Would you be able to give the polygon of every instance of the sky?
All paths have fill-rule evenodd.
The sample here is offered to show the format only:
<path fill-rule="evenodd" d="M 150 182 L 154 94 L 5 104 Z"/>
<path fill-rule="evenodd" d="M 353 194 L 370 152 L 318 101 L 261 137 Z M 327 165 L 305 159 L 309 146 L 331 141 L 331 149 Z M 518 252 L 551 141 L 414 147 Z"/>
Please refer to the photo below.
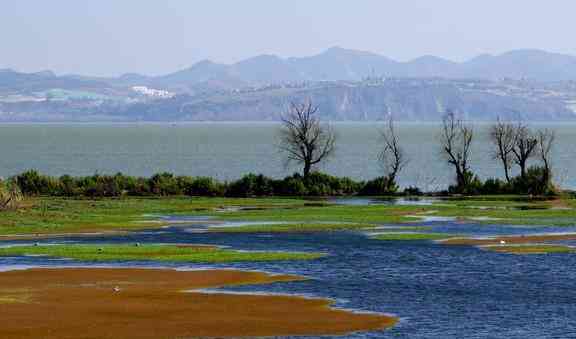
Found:
<path fill-rule="evenodd" d="M 434 55 L 457 61 L 462 61 L 483 53 L 498 54 L 514 49 L 535 48 L 560 53 L 576 55 L 574 40 L 576 4 L 573 0 L 283 0 L 9 0 L 0 0 L 0 67 L 29 72 L 51 69 L 58 74 L 78 74 L 100 76 L 114 76 L 131 72 L 153 75 L 165 74 L 188 67 L 206 58 L 216 62 L 231 63 L 260 54 L 275 54 L 282 57 L 315 55 L 332 46 L 375 52 L 403 62 L 424 55 Z"/>

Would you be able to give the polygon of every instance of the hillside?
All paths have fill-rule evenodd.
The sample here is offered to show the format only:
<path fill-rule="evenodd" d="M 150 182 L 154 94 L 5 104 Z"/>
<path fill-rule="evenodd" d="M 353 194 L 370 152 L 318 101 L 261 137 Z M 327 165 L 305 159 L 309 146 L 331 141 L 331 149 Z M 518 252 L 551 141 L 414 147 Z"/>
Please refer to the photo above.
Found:
<path fill-rule="evenodd" d="M 261 55 L 229 65 L 215 63 L 207 60 L 195 64 L 189 68 L 161 76 L 130 74 L 109 78 L 74 75 L 57 75 L 49 71 L 34 73 L 24 73 L 6 69 L 0 71 L 0 121 L 147 121 L 222 120 L 274 120 L 290 101 L 311 98 L 320 106 L 326 120 L 377 120 L 390 113 L 402 120 L 438 120 L 446 109 L 457 110 L 471 119 L 488 120 L 497 116 L 535 120 L 569 120 L 575 118 L 576 102 L 576 57 L 535 50 L 517 50 L 495 56 L 482 55 L 465 62 L 455 62 L 432 56 L 425 56 L 406 62 L 399 62 L 377 54 L 334 47 L 314 56 L 295 58 L 282 58 L 272 55 Z"/>

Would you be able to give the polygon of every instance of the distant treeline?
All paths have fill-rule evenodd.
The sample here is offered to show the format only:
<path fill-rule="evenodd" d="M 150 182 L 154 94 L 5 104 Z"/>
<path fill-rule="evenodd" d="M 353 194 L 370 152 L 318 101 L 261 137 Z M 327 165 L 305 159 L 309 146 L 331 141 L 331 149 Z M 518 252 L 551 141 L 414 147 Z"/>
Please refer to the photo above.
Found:
<path fill-rule="evenodd" d="M 294 197 L 309 196 L 349 196 L 356 195 L 367 196 L 390 195 L 422 195 L 422 191 L 413 186 L 400 191 L 396 184 L 390 182 L 385 176 L 366 181 L 358 181 L 345 177 L 337 177 L 318 172 L 312 172 L 305 177 L 297 173 L 279 180 L 262 175 L 248 174 L 237 180 L 225 182 L 208 177 L 177 176 L 170 173 L 161 173 L 148 177 L 140 177 L 128 176 L 120 173 L 113 175 L 96 175 L 76 177 L 65 175 L 59 177 L 44 175 L 35 170 L 30 170 L 13 177 L 6 181 L 12 186 L 18 187 L 21 193 L 26 196 L 91 197 L 89 198 L 133 196 L 143 197 L 150 196 L 180 196 L 227 197 L 251 197 L 284 196 Z M 489 179 L 484 182 L 475 177 L 470 183 L 467 194 L 548 194 L 554 192 L 547 187 L 541 187 L 541 174 L 539 168 L 535 167 L 529 170 L 526 177 L 530 181 L 525 181 L 518 178 L 509 183 L 499 179 Z M 453 188 L 441 193 L 456 193 Z"/>

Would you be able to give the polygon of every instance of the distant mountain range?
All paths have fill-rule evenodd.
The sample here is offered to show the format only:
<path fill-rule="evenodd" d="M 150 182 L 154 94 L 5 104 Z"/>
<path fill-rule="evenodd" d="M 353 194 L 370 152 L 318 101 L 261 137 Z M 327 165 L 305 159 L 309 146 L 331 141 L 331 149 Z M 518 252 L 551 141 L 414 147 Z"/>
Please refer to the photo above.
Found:
<path fill-rule="evenodd" d="M 99 84 L 116 85 L 143 84 L 183 90 L 203 84 L 212 84 L 224 87 L 238 87 L 276 83 L 280 82 L 358 80 L 374 76 L 410 78 L 428 78 L 435 77 L 457 79 L 483 79 L 494 80 L 506 78 L 548 82 L 559 81 L 576 80 L 576 57 L 533 49 L 516 50 L 498 55 L 481 55 L 464 62 L 455 62 L 434 56 L 423 56 L 407 62 L 401 62 L 373 53 L 333 47 L 317 55 L 306 57 L 281 58 L 274 55 L 260 55 L 230 65 L 215 63 L 209 60 L 201 61 L 188 68 L 166 75 L 153 77 L 137 74 L 127 74 L 114 78 L 104 78 L 75 75 L 68 75 L 57 77 L 51 71 L 29 74 L 25 74 L 7 70 L 0 70 L 0 86 L 9 84 L 17 77 L 19 81 L 23 78 L 53 82 L 57 79 L 63 82 L 69 81 L 68 87 L 78 85 L 75 81 L 90 82 L 90 87 Z"/>
<path fill-rule="evenodd" d="M 393 113 L 406 120 L 438 120 L 444 108 L 456 109 L 476 119 L 491 119 L 498 115 L 523 116 L 538 120 L 576 118 L 576 57 L 537 50 L 517 50 L 497 55 L 481 55 L 464 62 L 455 62 L 433 56 L 423 56 L 407 62 L 399 62 L 378 54 L 333 47 L 317 55 L 306 57 L 281 58 L 273 55 L 261 55 L 228 65 L 205 61 L 199 62 L 186 69 L 160 76 L 149 76 L 131 73 L 116 77 L 93 77 L 81 75 L 57 75 L 50 71 L 34 73 L 22 73 L 8 69 L 0 70 L 0 120 L 171 120 L 273 120 L 288 101 L 312 97 L 323 106 L 325 119 L 344 120 L 374 120 L 386 113 Z"/>
<path fill-rule="evenodd" d="M 214 80 L 222 80 L 233 79 L 250 83 L 270 83 L 285 81 L 359 80 L 363 78 L 373 76 L 398 77 L 430 77 L 487 79 L 493 80 L 502 78 L 527 79 L 538 81 L 553 81 L 576 80 L 576 57 L 537 50 L 517 50 L 495 56 L 489 55 L 482 55 L 465 62 L 459 63 L 433 56 L 423 56 L 408 62 L 400 62 L 372 53 L 333 47 L 320 54 L 309 57 L 284 59 L 271 55 L 258 56 L 230 65 L 217 64 L 209 61 L 200 62 L 187 69 L 158 78 L 158 80 L 168 83 L 188 84 Z"/>

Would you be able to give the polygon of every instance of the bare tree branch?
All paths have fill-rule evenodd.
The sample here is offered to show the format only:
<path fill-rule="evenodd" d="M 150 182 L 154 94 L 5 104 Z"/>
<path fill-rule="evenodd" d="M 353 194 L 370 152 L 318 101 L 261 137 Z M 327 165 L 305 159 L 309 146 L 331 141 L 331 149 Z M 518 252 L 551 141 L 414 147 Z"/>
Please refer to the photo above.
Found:
<path fill-rule="evenodd" d="M 404 151 L 400 145 L 398 136 L 395 127 L 393 117 L 390 116 L 384 128 L 380 132 L 383 142 L 383 146 L 379 155 L 379 161 L 384 170 L 386 176 L 391 184 L 395 184 L 398 173 L 405 167 L 408 161 Z"/>
<path fill-rule="evenodd" d="M 506 181 L 510 183 L 510 170 L 512 163 L 512 155 L 515 145 L 515 137 L 516 133 L 513 124 L 501 121 L 499 117 L 497 121 L 490 129 L 490 139 L 495 148 L 493 155 L 493 158 L 499 160 L 504 168 Z"/>
<path fill-rule="evenodd" d="M 279 133 L 280 140 L 278 148 L 281 152 L 285 154 L 287 162 L 295 162 L 303 165 L 303 172 L 304 178 L 308 176 L 313 166 L 318 164 L 332 155 L 335 149 L 336 135 L 329 126 L 321 124 L 320 120 L 315 116 L 319 108 L 315 106 L 309 101 L 301 104 L 292 102 L 289 109 L 281 117 L 282 126 Z"/>
<path fill-rule="evenodd" d="M 530 158 L 534 157 L 537 150 L 538 143 L 538 139 L 525 123 L 521 121 L 514 127 L 514 146 L 511 151 L 513 156 L 512 161 L 520 167 L 521 176 L 522 180 L 526 178 L 526 173 L 528 161 Z"/>
<path fill-rule="evenodd" d="M 442 153 L 448 163 L 454 167 L 456 174 L 457 185 L 458 189 L 463 189 L 467 186 L 470 174 L 469 162 L 472 142 L 474 134 L 472 127 L 466 124 L 460 119 L 458 119 L 453 111 L 448 111 L 443 118 L 441 133 L 439 137 Z"/>
<path fill-rule="evenodd" d="M 552 171 L 551 154 L 555 141 L 555 132 L 549 129 L 542 129 L 537 131 L 536 135 L 537 143 L 537 152 L 543 167 L 544 173 L 543 184 L 547 184 L 551 182 L 553 172 Z"/>

